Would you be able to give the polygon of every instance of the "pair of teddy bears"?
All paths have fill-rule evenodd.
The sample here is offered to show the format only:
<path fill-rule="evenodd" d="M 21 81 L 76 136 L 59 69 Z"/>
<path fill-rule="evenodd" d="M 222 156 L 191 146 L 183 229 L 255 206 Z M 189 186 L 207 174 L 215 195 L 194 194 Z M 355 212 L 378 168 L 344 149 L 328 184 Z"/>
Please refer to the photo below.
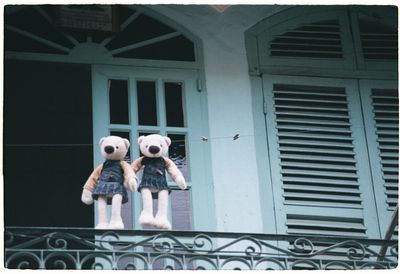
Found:
<path fill-rule="evenodd" d="M 171 178 L 183 191 L 187 186 L 184 177 L 172 160 L 164 156 L 168 153 L 168 148 L 171 143 L 170 138 L 156 134 L 153 134 L 145 136 L 141 136 L 137 139 L 143 156 L 137 159 L 130 165 L 123 160 L 126 155 L 130 145 L 128 140 L 117 136 L 110 136 L 101 138 L 99 143 L 102 155 L 106 160 L 92 172 L 84 186 L 81 199 L 83 203 L 88 205 L 92 204 L 94 200 L 98 200 L 98 223 L 95 229 L 123 229 L 124 227 L 121 216 L 121 205 L 128 201 L 127 189 L 132 192 L 137 191 L 141 192 L 143 207 L 139 219 L 139 223 L 143 226 L 154 226 L 157 228 L 171 230 L 171 225 L 167 218 L 169 188 L 167 184 L 166 175 L 166 170 Z M 153 208 L 152 197 L 158 194 L 158 210 L 155 217 L 153 215 Z M 141 183 L 137 186 L 136 173 L 144 166 Z M 107 206 L 111 204 L 112 206 L 110 221 L 108 223 Z"/>

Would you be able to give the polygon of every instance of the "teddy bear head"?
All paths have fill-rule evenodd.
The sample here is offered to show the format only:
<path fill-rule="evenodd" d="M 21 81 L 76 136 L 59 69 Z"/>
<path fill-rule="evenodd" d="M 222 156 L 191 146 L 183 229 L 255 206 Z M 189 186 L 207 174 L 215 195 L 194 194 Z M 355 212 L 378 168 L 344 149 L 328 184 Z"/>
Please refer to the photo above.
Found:
<path fill-rule="evenodd" d="M 141 136 L 138 138 L 138 142 L 141 153 L 147 157 L 153 158 L 157 158 L 167 154 L 168 152 L 168 148 L 171 143 L 171 141 L 169 137 L 158 135 L 160 134 L 152 134 L 145 136 Z"/>
<path fill-rule="evenodd" d="M 104 137 L 100 139 L 99 143 L 101 151 L 102 156 L 107 159 L 110 160 L 123 160 L 127 153 L 129 148 L 130 144 L 128 140 L 117 136 L 107 136 L 109 137 Z"/>

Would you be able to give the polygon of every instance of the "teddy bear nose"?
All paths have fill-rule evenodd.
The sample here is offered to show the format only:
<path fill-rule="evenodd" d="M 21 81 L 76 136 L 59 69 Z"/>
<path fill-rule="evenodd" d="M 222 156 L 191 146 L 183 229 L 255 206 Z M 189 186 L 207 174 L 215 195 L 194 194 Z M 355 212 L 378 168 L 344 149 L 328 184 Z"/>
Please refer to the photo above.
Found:
<path fill-rule="evenodd" d="M 114 152 L 114 147 L 112 146 L 106 146 L 104 149 L 104 151 L 108 154 L 110 154 Z"/>
<path fill-rule="evenodd" d="M 149 148 L 149 152 L 153 154 L 157 154 L 160 150 L 161 149 L 157 146 L 150 146 Z"/>

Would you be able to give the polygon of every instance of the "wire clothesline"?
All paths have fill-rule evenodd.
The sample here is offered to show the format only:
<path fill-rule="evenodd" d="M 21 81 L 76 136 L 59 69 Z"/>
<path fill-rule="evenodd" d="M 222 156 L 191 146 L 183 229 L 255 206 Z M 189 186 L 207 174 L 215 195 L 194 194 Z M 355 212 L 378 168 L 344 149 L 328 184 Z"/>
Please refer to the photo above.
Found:
<path fill-rule="evenodd" d="M 183 139 L 171 140 L 171 143 L 175 143 L 198 142 L 206 142 L 214 140 L 222 140 L 227 139 L 225 140 L 235 141 L 241 138 L 245 138 L 261 136 L 266 136 L 261 134 L 248 134 L 244 135 L 240 134 L 236 134 L 232 136 L 223 136 L 215 137 L 199 136 L 198 138 L 189 140 Z M 67 146 L 76 147 L 88 146 L 90 147 L 94 146 L 98 146 L 98 144 L 89 143 L 73 144 L 75 143 L 52 144 L 38 144 L 32 143 L 33 144 L 24 143 L 26 144 L 21 144 L 6 143 L 5 146 L 10 147 L 69 147 Z M 322 130 L 303 130 L 301 131 L 284 131 L 284 133 L 294 133 L 292 134 L 301 133 L 316 133 Z M 331 139 L 335 139 L 333 135 Z M 306 136 L 302 136 L 303 138 Z M 317 138 L 319 137 L 314 137 Z"/>

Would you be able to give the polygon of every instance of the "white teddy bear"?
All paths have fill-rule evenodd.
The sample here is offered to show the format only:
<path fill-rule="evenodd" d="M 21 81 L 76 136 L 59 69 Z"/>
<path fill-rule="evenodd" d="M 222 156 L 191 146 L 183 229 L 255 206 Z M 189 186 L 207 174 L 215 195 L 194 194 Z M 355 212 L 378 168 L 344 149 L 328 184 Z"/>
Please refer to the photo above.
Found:
<path fill-rule="evenodd" d="M 89 205 L 93 203 L 93 199 L 98 201 L 98 223 L 95 229 L 123 229 L 124 227 L 121 216 L 121 205 L 128 201 L 127 189 L 132 192 L 136 191 L 137 187 L 136 176 L 129 164 L 123 160 L 126 155 L 130 145 L 128 140 L 117 136 L 109 136 L 101 138 L 99 143 L 102 156 L 107 160 L 95 169 L 90 176 L 84 186 L 81 198 L 82 202 Z M 112 212 L 110 222 L 108 222 L 107 209 L 107 204 L 112 204 Z"/>
<path fill-rule="evenodd" d="M 160 229 L 171 230 L 171 225 L 167 218 L 169 188 L 167 183 L 165 170 L 166 172 L 166 169 L 172 179 L 182 190 L 186 189 L 187 185 L 182 174 L 172 160 L 164 156 L 168 154 L 168 148 L 171 143 L 170 138 L 156 134 L 152 134 L 145 136 L 140 136 L 138 139 L 140 150 L 144 156 L 137 159 L 132 163 L 133 172 L 137 173 L 144 165 L 144 169 L 142 179 L 138 189 L 142 196 L 143 208 L 138 222 L 142 225 L 147 225 L 154 226 Z M 153 218 L 153 209 L 152 200 L 153 194 L 158 194 L 158 210 L 156 216 Z"/>

